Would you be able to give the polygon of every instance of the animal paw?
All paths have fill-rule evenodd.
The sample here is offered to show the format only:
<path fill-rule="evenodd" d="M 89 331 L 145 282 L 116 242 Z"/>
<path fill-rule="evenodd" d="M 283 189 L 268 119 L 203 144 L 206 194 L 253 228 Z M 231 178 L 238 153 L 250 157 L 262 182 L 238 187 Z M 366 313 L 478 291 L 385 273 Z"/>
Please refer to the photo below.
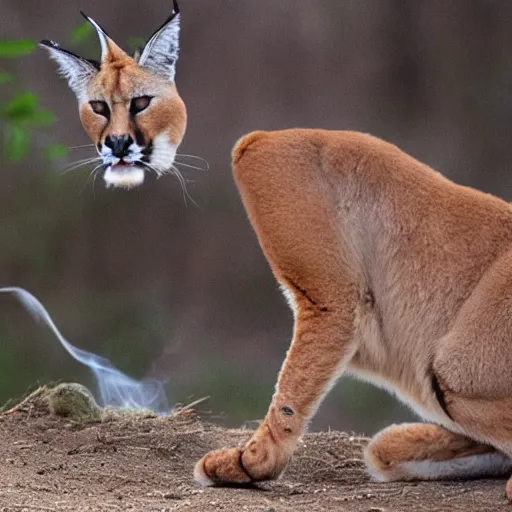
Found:
<path fill-rule="evenodd" d="M 230 484 L 242 485 L 260 481 L 276 479 L 285 467 L 290 457 L 285 450 L 274 441 L 269 431 L 258 431 L 248 443 L 242 447 L 212 451 L 203 457 L 195 466 L 194 475 L 196 481 L 203 486 Z"/>

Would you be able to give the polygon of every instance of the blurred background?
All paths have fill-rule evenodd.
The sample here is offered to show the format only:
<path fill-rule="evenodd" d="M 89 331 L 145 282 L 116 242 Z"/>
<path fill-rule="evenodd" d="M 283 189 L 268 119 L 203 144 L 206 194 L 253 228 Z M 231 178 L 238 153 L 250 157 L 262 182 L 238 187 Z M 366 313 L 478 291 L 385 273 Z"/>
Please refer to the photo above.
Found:
<path fill-rule="evenodd" d="M 104 355 L 123 371 L 137 378 L 152 377 L 165 379 L 170 402 L 188 402 L 206 395 L 212 398 L 201 407 L 217 422 L 236 426 L 263 416 L 291 336 L 292 316 L 273 279 L 248 222 L 231 177 L 230 149 L 239 136 L 255 129 L 310 127 L 359 130 L 383 137 L 457 181 L 507 198 L 511 198 L 512 38 L 512 2 L 505 0 L 446 1 L 362 0 L 182 0 L 182 36 L 176 84 L 189 109 L 188 131 L 180 151 L 207 159 L 209 171 L 182 167 L 193 202 L 185 200 L 178 180 L 169 176 L 130 192 L 105 190 L 101 178 L 93 185 L 87 166 L 62 175 L 73 163 L 94 154 L 93 148 L 75 147 L 90 143 L 79 123 L 75 98 L 42 50 L 36 50 L 31 40 L 50 38 L 87 57 L 99 58 L 99 44 L 83 24 L 79 8 L 101 23 L 124 49 L 148 37 L 172 11 L 172 1 L 98 0 L 69 1 L 2 0 L 0 23 L 0 133 L 3 140 L 0 185 L 0 284 L 22 286 L 41 299 L 64 334 L 79 347 Z M 57 380 L 76 380 L 94 388 L 89 371 L 71 359 L 45 327 L 36 324 L 12 297 L 0 296 L 0 403 L 25 391 L 31 385 Z M 312 429 L 337 428 L 371 433 L 391 422 L 412 416 L 390 396 L 344 377 L 331 392 L 312 424 Z M 200 161 L 185 161 L 203 168 Z"/>

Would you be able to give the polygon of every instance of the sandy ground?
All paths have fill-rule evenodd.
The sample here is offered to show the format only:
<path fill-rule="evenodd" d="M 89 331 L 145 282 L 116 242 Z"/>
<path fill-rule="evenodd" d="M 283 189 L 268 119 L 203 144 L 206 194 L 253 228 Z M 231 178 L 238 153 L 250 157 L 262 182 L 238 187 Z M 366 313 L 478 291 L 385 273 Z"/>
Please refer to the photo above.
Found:
<path fill-rule="evenodd" d="M 251 435 L 249 430 L 226 430 L 201 421 L 189 409 L 168 418 L 127 417 L 86 424 L 55 416 L 29 402 L 15 412 L 0 414 L 0 512 L 39 511 L 128 511 L 163 512 L 179 510 L 190 511 L 260 511 L 264 512 L 341 511 L 359 512 L 462 511 L 492 512 L 512 509 L 507 503 L 504 492 L 505 480 L 487 480 L 456 482 L 378 484 L 370 482 L 364 471 L 360 453 L 367 439 L 338 432 L 312 434 L 306 435 L 290 467 L 279 481 L 261 484 L 252 488 L 199 488 L 192 479 L 193 464 L 208 450 L 243 442 Z"/>

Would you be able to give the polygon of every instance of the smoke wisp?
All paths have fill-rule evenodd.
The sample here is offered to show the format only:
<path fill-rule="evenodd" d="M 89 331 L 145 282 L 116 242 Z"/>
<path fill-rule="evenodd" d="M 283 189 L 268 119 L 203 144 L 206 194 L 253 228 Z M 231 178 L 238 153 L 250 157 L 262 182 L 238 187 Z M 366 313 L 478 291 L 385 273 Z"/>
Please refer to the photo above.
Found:
<path fill-rule="evenodd" d="M 128 376 L 114 367 L 108 359 L 76 347 L 69 342 L 59 331 L 48 312 L 38 299 L 24 289 L 17 287 L 0 288 L 0 293 L 13 294 L 34 318 L 38 322 L 44 324 L 50 328 L 66 351 L 76 360 L 88 367 L 91 371 L 96 381 L 99 393 L 99 404 L 105 407 L 132 409 L 147 409 L 159 414 L 168 414 L 170 410 L 162 381 L 148 379 L 139 381 Z"/>

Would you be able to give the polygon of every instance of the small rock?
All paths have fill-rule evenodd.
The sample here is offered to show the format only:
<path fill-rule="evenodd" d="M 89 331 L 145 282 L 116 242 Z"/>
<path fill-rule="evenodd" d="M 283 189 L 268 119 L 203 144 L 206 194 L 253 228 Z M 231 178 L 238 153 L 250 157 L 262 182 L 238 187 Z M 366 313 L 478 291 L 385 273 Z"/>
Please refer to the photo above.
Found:
<path fill-rule="evenodd" d="M 75 383 L 62 383 L 49 391 L 47 397 L 48 406 L 52 414 L 69 418 L 78 421 L 90 420 L 91 421 L 96 421 L 100 420 L 100 414 L 101 410 L 91 393 L 85 386 Z"/>

